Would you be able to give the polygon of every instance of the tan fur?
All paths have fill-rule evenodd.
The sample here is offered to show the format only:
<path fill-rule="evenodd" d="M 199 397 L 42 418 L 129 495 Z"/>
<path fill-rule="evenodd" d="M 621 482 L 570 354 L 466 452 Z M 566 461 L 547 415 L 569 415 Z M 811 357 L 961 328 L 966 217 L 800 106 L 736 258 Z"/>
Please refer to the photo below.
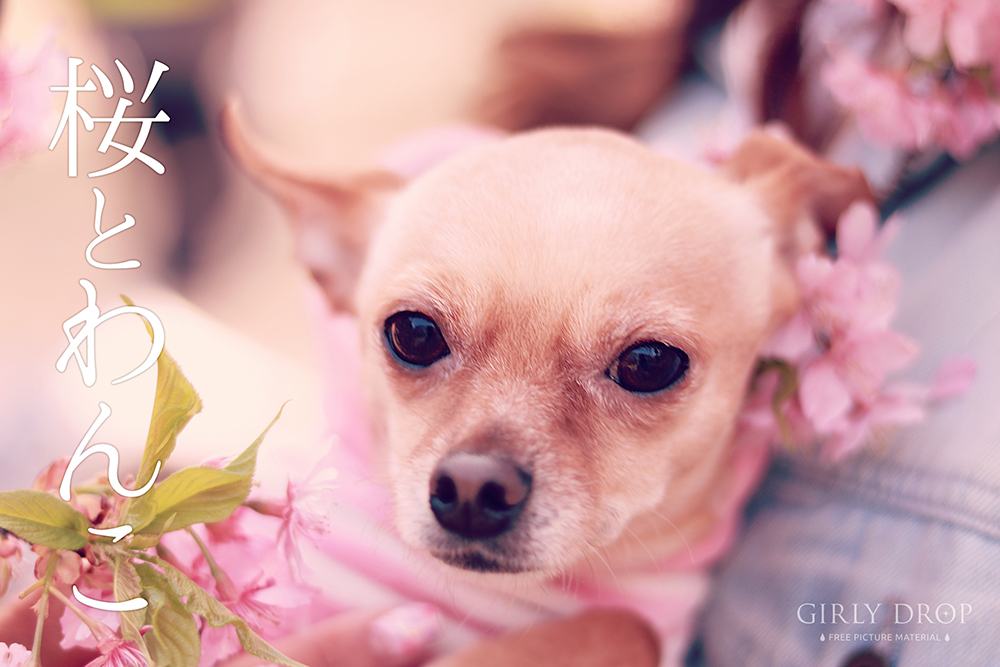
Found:
<path fill-rule="evenodd" d="M 818 233 L 803 242 L 800 226 L 828 203 L 852 198 L 815 195 L 828 182 L 843 195 L 851 178 L 786 143 L 763 140 L 766 159 L 738 153 L 725 176 L 677 162 L 614 132 L 592 129 L 535 131 L 468 152 L 410 183 L 391 201 L 366 250 L 355 299 L 362 341 L 364 384 L 384 472 L 395 496 L 397 525 L 405 542 L 451 563 L 473 552 L 502 564 L 502 570 L 536 576 L 591 569 L 584 565 L 597 551 L 614 571 L 659 560 L 704 537 L 715 524 L 714 499 L 726 490 L 732 432 L 759 350 L 771 332 L 795 310 L 796 298 L 791 273 L 792 254 L 814 248 Z M 533 474 L 532 497 L 515 529 L 485 545 L 458 541 L 438 525 L 428 505 L 428 483 L 436 463 L 451 451 L 500 451 Z M 606 376 L 607 368 L 630 344 L 653 339 L 681 348 L 690 356 L 690 371 L 676 387 L 653 394 L 629 393 Z M 383 330 L 385 318 L 404 309 L 426 313 L 440 326 L 452 354 L 420 371 L 402 367 L 386 349 Z M 795 178 L 777 177 L 793 163 Z"/>

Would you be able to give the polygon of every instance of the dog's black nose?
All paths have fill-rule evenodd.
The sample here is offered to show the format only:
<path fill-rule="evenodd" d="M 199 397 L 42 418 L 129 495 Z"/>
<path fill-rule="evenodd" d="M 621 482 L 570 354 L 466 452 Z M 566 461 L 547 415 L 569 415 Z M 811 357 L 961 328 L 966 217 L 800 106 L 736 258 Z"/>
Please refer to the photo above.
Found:
<path fill-rule="evenodd" d="M 531 476 L 506 458 L 497 455 L 456 452 L 441 460 L 431 477 L 430 484 L 430 506 L 439 524 L 449 532 L 467 539 L 482 539 L 496 537 L 509 530 L 525 505 L 531 486 Z"/>

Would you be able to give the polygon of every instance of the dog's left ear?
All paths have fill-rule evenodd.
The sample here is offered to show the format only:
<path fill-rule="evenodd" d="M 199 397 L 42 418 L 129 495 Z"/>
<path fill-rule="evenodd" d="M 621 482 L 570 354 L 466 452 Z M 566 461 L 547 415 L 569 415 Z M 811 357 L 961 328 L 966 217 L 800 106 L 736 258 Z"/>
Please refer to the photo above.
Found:
<path fill-rule="evenodd" d="M 844 167 L 827 162 L 800 145 L 767 131 L 757 131 L 749 136 L 724 165 L 724 171 L 732 180 L 745 184 L 759 195 L 762 204 L 773 220 L 783 266 L 776 289 L 777 304 L 776 315 L 780 323 L 798 308 L 798 296 L 794 278 L 794 263 L 800 256 L 820 250 L 825 237 L 832 238 L 841 215 L 855 200 L 874 201 L 873 193 L 860 169 Z"/>
<path fill-rule="evenodd" d="M 372 170 L 349 176 L 320 178 L 303 175 L 281 166 L 262 151 L 246 129 L 237 102 L 230 100 L 222 111 L 221 128 L 225 145 L 243 169 L 281 203 L 292 223 L 298 259 L 307 267 L 324 292 L 332 308 L 339 312 L 355 313 L 354 292 L 372 235 L 381 217 L 381 212 L 388 197 L 403 186 L 404 180 L 399 176 L 383 170 Z"/>

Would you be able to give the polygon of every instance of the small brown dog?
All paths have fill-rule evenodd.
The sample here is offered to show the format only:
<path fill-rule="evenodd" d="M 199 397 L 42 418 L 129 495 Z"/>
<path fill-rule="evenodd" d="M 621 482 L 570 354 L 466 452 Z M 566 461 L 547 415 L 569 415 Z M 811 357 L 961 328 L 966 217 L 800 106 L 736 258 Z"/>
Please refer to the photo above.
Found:
<path fill-rule="evenodd" d="M 376 172 L 334 182 L 304 179 L 277 169 L 250 145 L 230 108 L 226 122 L 228 144 L 246 169 L 281 199 L 294 218 L 303 256 L 334 308 L 357 314 L 362 343 L 363 377 L 378 455 L 394 494 L 397 528 L 406 543 L 449 564 L 491 578 L 593 577 L 588 558 L 597 553 L 613 574 L 667 558 L 709 535 L 719 521 L 719 501 L 731 484 L 734 425 L 763 344 L 799 305 L 791 265 L 821 242 L 820 224 L 832 225 L 844 207 L 869 193 L 861 173 L 828 165 L 792 144 L 762 133 L 749 139 L 718 174 L 667 158 L 618 133 L 595 129 L 552 129 L 507 138 L 454 157 L 410 183 Z M 655 664 L 660 650 L 640 620 L 626 613 L 602 611 L 528 629 L 511 641 L 500 638 L 444 658 L 441 664 Z"/>

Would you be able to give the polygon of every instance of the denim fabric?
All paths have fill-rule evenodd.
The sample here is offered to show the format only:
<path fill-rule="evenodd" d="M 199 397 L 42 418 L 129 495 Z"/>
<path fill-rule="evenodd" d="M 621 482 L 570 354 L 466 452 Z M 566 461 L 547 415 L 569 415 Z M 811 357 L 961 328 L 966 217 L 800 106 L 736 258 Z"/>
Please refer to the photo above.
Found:
<path fill-rule="evenodd" d="M 709 665 L 744 667 L 837 666 L 858 649 L 872 645 L 898 665 L 1000 665 L 1000 492 L 966 480 L 892 466 L 874 467 L 860 463 L 842 468 L 834 475 L 820 466 L 785 460 L 776 463 L 750 510 L 750 527 L 736 550 L 722 567 L 709 602 L 703 628 L 704 653 Z M 834 618 L 832 603 L 843 604 L 841 617 Z M 934 635 L 935 640 L 902 637 L 898 635 Z M 872 636 L 890 634 L 889 642 Z M 830 637 L 847 634 L 846 642 Z"/>
<path fill-rule="evenodd" d="M 721 564 L 700 625 L 700 640 L 688 663 L 713 667 L 830 667 L 847 664 L 850 655 L 868 646 L 899 667 L 966 665 L 981 667 L 1000 665 L 1000 149 L 995 145 L 902 212 L 905 222 L 890 257 L 903 273 L 903 291 L 897 327 L 921 343 L 922 357 L 909 374 L 909 379 L 928 382 L 936 365 L 951 354 L 968 354 L 978 366 L 976 382 L 966 395 L 932 410 L 926 423 L 904 429 L 860 455 L 837 465 L 788 456 L 776 462 L 747 513 L 748 523 L 738 545 Z M 804 621 L 825 611 L 825 623 L 805 623 L 798 616 L 801 604 Z M 949 609 L 966 610 L 965 619 L 950 620 Z M 864 604 L 878 607 L 874 624 Z M 843 612 L 833 619 L 833 604 L 843 605 Z"/>

